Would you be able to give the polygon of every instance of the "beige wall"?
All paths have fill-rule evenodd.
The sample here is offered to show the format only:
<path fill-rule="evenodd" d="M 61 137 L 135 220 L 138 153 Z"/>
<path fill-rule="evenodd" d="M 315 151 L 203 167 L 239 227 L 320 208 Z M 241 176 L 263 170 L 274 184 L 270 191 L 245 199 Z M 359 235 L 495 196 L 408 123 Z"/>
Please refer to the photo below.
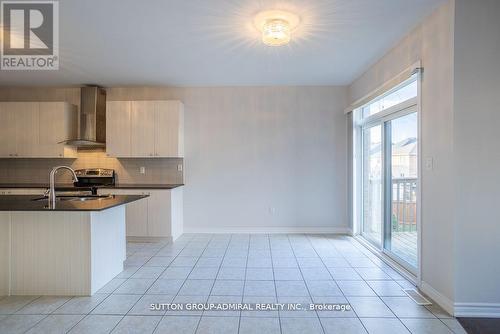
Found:
<path fill-rule="evenodd" d="M 342 111 L 346 104 L 346 87 L 215 87 L 211 88 L 113 88 L 108 91 L 108 100 L 135 99 L 181 99 L 185 105 L 185 170 L 184 211 L 185 231 L 236 232 L 265 231 L 346 231 L 348 227 L 346 202 L 347 182 L 346 122 Z"/>
<path fill-rule="evenodd" d="M 108 100 L 180 99 L 185 105 L 185 163 L 184 215 L 185 231 L 234 232 L 265 231 L 348 232 L 347 213 L 347 126 L 343 111 L 346 105 L 347 88 L 343 87 L 229 87 L 199 88 L 131 87 L 108 89 Z M 111 159 L 96 155 L 82 157 L 74 162 L 75 166 L 100 165 L 118 168 L 120 182 L 177 182 L 176 161 L 169 159 Z M 36 160 L 10 162 L 0 159 L 0 175 L 7 173 L 6 179 L 22 180 L 36 174 L 38 179 L 45 178 L 49 168 L 60 161 Z M 53 98 L 78 102 L 78 89 L 54 89 L 48 93 L 41 88 L 33 91 L 20 89 L 0 89 L 0 100 L 41 99 Z M 158 176 L 144 180 L 138 173 L 141 164 Z"/>
<path fill-rule="evenodd" d="M 459 314 L 466 316 L 474 316 L 473 310 L 491 316 L 500 317 L 500 262 L 498 258 L 500 251 L 500 220 L 498 216 L 498 206 L 500 202 L 500 109 L 499 105 L 500 81 L 500 21 L 498 17 L 500 10 L 500 0 L 456 0 L 455 33 L 455 73 L 454 82 L 455 92 L 454 113 L 456 190 L 456 281 L 456 301 Z"/>
<path fill-rule="evenodd" d="M 422 216 L 422 261 L 421 265 L 422 279 L 429 293 L 432 289 L 440 295 L 441 302 L 449 308 L 454 298 L 454 260 L 454 214 L 453 199 L 454 193 L 453 172 L 453 54 L 454 2 L 451 0 L 441 6 L 420 24 L 349 87 L 349 99 L 351 103 L 371 92 L 419 60 L 424 68 L 422 83 L 421 126 L 421 146 L 423 159 L 432 158 L 435 166 L 432 170 L 422 170 Z"/>

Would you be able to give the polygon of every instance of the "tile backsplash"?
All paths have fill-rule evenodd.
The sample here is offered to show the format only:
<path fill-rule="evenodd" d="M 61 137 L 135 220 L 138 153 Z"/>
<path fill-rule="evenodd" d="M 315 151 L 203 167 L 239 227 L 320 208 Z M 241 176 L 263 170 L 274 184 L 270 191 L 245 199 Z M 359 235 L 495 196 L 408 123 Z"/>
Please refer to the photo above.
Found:
<path fill-rule="evenodd" d="M 53 167 L 59 165 L 68 165 L 74 169 L 91 168 L 106 168 L 115 169 L 117 176 L 116 183 L 128 184 L 132 183 L 149 184 L 174 184 L 183 183 L 183 171 L 178 171 L 178 165 L 183 165 L 183 158 L 165 158 L 143 159 L 137 158 L 119 159 L 107 157 L 103 150 L 84 151 L 78 151 L 78 159 L 0 159 L 0 183 L 43 183 L 48 182 L 48 174 Z M 61 173 L 57 179 L 56 183 L 71 183 L 71 176 L 67 173 Z M 145 167 L 145 174 L 140 173 L 140 167 Z"/>

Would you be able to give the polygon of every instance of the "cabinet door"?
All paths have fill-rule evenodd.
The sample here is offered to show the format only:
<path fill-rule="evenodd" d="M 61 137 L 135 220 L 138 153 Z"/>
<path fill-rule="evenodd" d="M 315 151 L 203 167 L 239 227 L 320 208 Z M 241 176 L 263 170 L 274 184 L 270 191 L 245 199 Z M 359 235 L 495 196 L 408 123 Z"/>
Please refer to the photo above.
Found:
<path fill-rule="evenodd" d="M 148 236 L 148 227 L 149 213 L 148 209 L 149 203 L 149 197 L 144 199 L 129 203 L 126 206 L 126 235 L 129 236 L 145 237 Z"/>
<path fill-rule="evenodd" d="M 171 236 L 171 197 L 170 190 L 156 190 L 150 192 L 148 212 L 148 235 L 151 237 L 167 237 Z"/>
<path fill-rule="evenodd" d="M 155 101 L 132 101 L 131 118 L 131 155 L 134 157 L 154 157 L 155 125 L 154 126 L 155 119 Z"/>
<path fill-rule="evenodd" d="M 126 204 L 126 236 L 141 237 L 148 237 L 148 204 L 149 198 L 145 198 L 140 200 Z M 139 190 L 129 189 L 109 189 L 103 188 L 98 190 L 98 194 L 101 195 L 138 195 L 147 194 L 147 192 Z"/>
<path fill-rule="evenodd" d="M 39 115 L 40 122 L 39 125 L 39 147 L 35 153 L 37 157 L 63 157 L 64 153 L 64 144 L 57 144 L 68 139 L 76 139 L 74 138 L 68 138 L 64 135 L 68 132 L 64 131 L 65 125 L 64 104 L 57 102 L 44 102 L 39 105 L 40 110 Z"/>
<path fill-rule="evenodd" d="M 183 154 L 182 149 L 183 144 L 181 141 L 182 137 L 183 119 L 182 104 L 178 101 L 155 101 L 155 156 L 160 157 L 182 157 Z"/>
<path fill-rule="evenodd" d="M 15 137 L 16 151 L 14 155 L 18 157 L 31 157 L 35 155 L 39 141 L 39 104 L 35 102 L 14 102 L 11 107 L 14 109 L 15 115 L 15 123 L 16 135 Z"/>
<path fill-rule="evenodd" d="M 16 152 L 16 118 L 14 109 L 9 106 L 13 104 L 10 102 L 1 102 L 0 105 L 0 157 L 12 157 Z"/>
<path fill-rule="evenodd" d="M 130 142 L 130 134 L 131 130 L 130 125 L 130 101 L 110 101 L 106 103 L 106 152 L 108 156 L 115 157 L 131 157 Z"/>

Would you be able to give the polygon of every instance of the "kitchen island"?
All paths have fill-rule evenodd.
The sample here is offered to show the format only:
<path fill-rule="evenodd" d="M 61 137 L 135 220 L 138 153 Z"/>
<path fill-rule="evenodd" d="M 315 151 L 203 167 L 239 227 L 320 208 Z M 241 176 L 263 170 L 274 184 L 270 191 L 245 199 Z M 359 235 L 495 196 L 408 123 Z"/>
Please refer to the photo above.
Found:
<path fill-rule="evenodd" d="M 148 196 L 134 195 L 118 195 L 94 197 L 70 197 L 58 199 L 55 208 L 49 210 L 47 199 L 38 195 L 24 195 L 20 196 L 0 196 L 0 295 L 92 295 L 123 270 L 123 262 L 126 257 L 125 214 L 125 204 L 140 200 Z"/>

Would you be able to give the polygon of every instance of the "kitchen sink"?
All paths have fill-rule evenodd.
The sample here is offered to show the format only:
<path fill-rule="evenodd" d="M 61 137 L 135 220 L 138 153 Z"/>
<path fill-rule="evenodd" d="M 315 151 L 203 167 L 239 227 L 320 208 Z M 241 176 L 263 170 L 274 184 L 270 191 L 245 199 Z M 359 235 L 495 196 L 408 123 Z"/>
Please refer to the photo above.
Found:
<path fill-rule="evenodd" d="M 72 195 L 64 195 L 60 196 L 56 196 L 56 201 L 85 201 L 100 200 L 112 198 L 112 195 L 76 195 L 78 196 Z M 46 196 L 42 197 L 33 199 L 33 201 L 47 201 L 49 197 Z"/>

